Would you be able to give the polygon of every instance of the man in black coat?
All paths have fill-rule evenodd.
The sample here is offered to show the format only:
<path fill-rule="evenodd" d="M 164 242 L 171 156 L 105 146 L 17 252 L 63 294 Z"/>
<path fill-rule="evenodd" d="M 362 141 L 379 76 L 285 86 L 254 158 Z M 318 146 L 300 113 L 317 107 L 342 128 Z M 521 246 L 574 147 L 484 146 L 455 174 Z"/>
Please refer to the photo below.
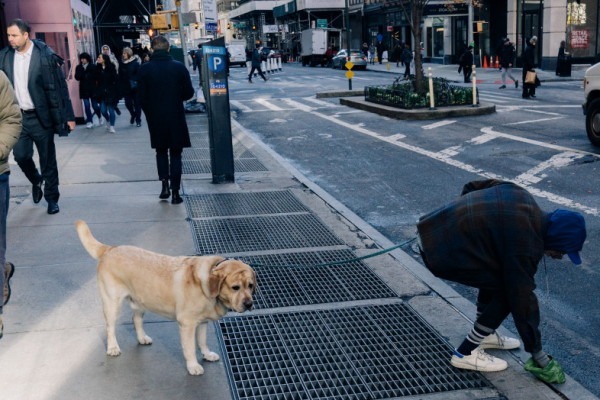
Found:
<path fill-rule="evenodd" d="M 142 109 L 146 117 L 150 135 L 151 145 L 156 151 L 156 159 L 159 179 L 162 183 L 162 190 L 158 198 L 165 199 L 171 197 L 171 204 L 180 204 L 183 200 L 179 195 L 182 171 L 182 149 L 191 146 L 183 102 L 193 97 L 195 93 L 188 70 L 183 64 L 172 59 L 169 53 L 169 44 L 166 38 L 162 36 L 153 37 L 151 44 L 153 52 L 150 62 L 143 64 L 140 68 L 138 75 L 138 88 Z"/>
<path fill-rule="evenodd" d="M 98 116 L 99 122 L 101 118 L 100 107 L 94 98 L 95 96 L 96 86 L 94 78 L 95 74 L 95 66 L 92 62 L 91 56 L 86 52 L 84 52 L 79 55 L 80 64 L 76 66 L 75 74 L 75 78 L 79 83 L 79 95 L 81 100 L 83 101 L 86 118 L 86 128 L 90 129 L 93 128 L 93 117 L 95 113 Z"/>
<path fill-rule="evenodd" d="M 38 203 L 43 196 L 48 203 L 47 214 L 55 214 L 59 212 L 58 200 L 59 196 L 59 181 L 54 138 L 55 132 L 64 137 L 75 128 L 75 118 L 62 68 L 63 60 L 49 47 L 43 42 L 30 39 L 30 27 L 24 20 L 16 19 L 8 23 L 7 32 L 10 46 L 0 51 L 0 68 L 7 76 L 13 85 L 23 118 L 23 129 L 18 142 L 13 150 L 15 160 L 27 178 L 32 184 L 32 195 L 34 203 Z M 33 144 L 35 144 L 39 157 L 41 175 L 33 160 Z"/>

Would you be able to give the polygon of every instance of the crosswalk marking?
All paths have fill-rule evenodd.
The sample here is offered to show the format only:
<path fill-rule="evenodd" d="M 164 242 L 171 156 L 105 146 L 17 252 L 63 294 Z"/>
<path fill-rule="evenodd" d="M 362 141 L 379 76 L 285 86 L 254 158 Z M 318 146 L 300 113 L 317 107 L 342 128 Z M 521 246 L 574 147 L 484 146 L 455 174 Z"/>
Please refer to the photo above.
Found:
<path fill-rule="evenodd" d="M 339 107 L 339 105 L 337 105 L 317 99 L 313 97 L 304 97 L 303 99 L 310 102 L 321 106 L 330 108 L 335 107 Z"/>
<path fill-rule="evenodd" d="M 240 101 L 234 100 L 230 100 L 230 104 L 234 106 L 242 111 L 251 111 L 253 110 L 249 107 L 245 105 Z"/>
<path fill-rule="evenodd" d="M 274 111 L 283 111 L 283 109 L 271 103 L 265 99 L 261 98 L 257 98 L 259 99 L 254 99 L 254 103 L 255 102 L 262 105 L 267 108 Z"/>
<path fill-rule="evenodd" d="M 289 98 L 283 98 L 282 101 L 302 111 L 309 112 L 313 111 L 316 109 L 293 100 Z"/>

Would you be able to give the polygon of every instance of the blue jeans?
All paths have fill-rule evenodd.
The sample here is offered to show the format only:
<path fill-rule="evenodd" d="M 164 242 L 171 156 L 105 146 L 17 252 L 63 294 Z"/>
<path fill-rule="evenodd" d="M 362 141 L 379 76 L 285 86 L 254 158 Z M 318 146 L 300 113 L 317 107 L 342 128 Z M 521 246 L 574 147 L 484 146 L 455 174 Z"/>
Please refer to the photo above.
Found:
<path fill-rule="evenodd" d="M 99 119 L 101 116 L 100 106 L 96 100 L 89 98 L 84 98 L 83 101 L 85 114 L 86 116 L 86 123 L 93 123 L 93 118 L 94 114 L 98 116 Z"/>
<path fill-rule="evenodd" d="M 114 126 L 116 117 L 115 115 L 115 111 L 114 106 L 112 103 L 108 103 L 103 100 L 100 105 L 102 115 L 103 115 L 106 120 L 107 121 L 108 121 L 110 126 Z"/>
<path fill-rule="evenodd" d="M 7 217 L 9 205 L 10 192 L 9 181 L 9 172 L 0 175 L 0 288 L 4 288 L 4 272 L 6 257 L 6 239 Z M 0 316 L 2 313 L 3 301 L 0 301 Z"/>

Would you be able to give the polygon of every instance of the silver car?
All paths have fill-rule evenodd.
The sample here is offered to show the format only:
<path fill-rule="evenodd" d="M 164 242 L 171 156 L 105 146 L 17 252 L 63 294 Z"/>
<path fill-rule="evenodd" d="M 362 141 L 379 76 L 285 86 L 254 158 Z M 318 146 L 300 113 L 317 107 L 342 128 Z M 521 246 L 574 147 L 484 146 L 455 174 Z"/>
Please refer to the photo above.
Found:
<path fill-rule="evenodd" d="M 367 57 L 359 50 L 350 50 L 350 60 L 354 65 L 353 70 L 366 70 L 367 66 Z M 337 53 L 332 59 L 331 64 L 332 68 L 336 68 L 345 69 L 345 65 L 348 60 L 348 55 L 346 49 L 340 49 Z"/>

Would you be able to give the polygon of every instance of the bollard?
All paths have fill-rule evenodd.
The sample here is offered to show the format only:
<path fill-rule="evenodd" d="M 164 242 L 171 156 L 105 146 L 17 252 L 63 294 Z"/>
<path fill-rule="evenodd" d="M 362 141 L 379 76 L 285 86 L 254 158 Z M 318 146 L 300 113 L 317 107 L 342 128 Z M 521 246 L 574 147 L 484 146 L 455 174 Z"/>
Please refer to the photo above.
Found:
<path fill-rule="evenodd" d="M 473 82 L 472 89 L 473 87 L 472 100 L 473 102 L 472 107 L 478 107 L 477 101 L 476 86 L 476 70 L 475 65 L 472 65 L 473 72 L 472 73 L 472 84 Z"/>
<path fill-rule="evenodd" d="M 432 76 L 431 67 L 428 67 L 429 86 L 430 106 L 430 110 L 434 110 L 435 108 L 434 94 L 433 81 Z"/>
<path fill-rule="evenodd" d="M 279 71 L 282 71 L 282 59 L 280 56 L 277 60 L 278 66 Z"/>
<path fill-rule="evenodd" d="M 248 77 L 250 75 L 251 69 L 251 61 L 246 61 L 247 73 Z"/>
<path fill-rule="evenodd" d="M 390 68 L 391 66 L 389 62 L 388 63 L 387 61 L 386 66 L 387 71 L 390 71 Z"/>

